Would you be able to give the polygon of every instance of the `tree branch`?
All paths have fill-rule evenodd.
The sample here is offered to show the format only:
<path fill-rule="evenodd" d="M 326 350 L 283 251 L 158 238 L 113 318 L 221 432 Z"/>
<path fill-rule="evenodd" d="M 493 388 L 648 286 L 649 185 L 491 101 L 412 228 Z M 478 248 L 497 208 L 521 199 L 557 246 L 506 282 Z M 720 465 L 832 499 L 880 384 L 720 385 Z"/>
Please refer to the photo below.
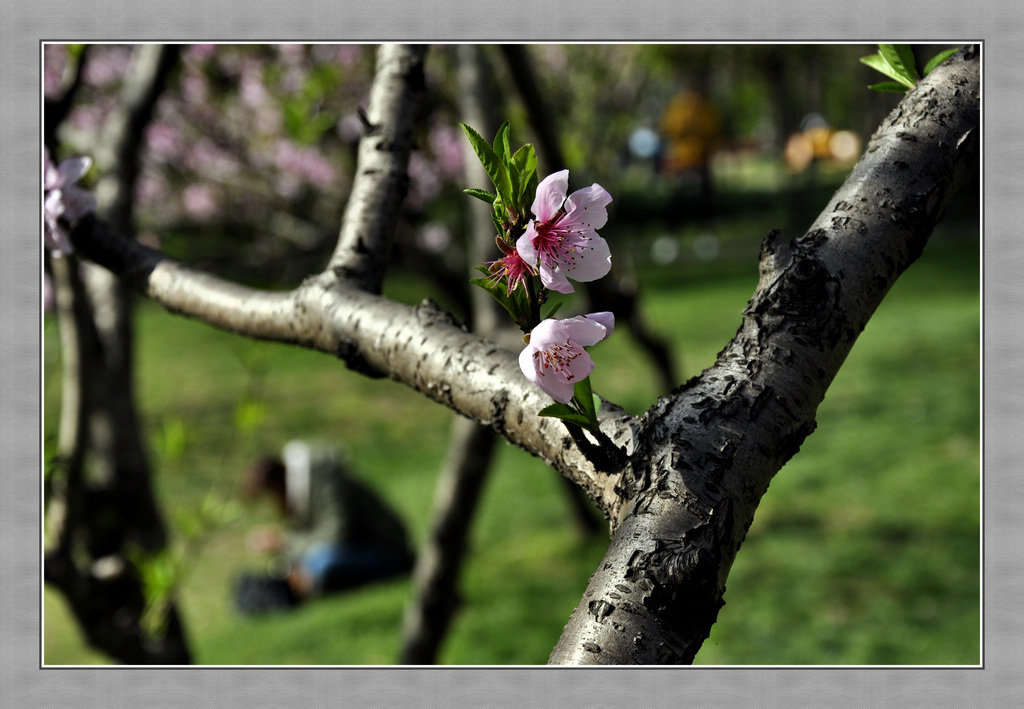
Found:
<path fill-rule="evenodd" d="M 551 400 L 522 376 L 514 353 L 464 330 L 453 318 L 429 301 L 411 307 L 362 291 L 329 271 L 308 279 L 294 291 L 268 292 L 251 289 L 187 268 L 142 245 L 117 237 L 101 222 L 85 219 L 72 235 L 74 246 L 81 254 L 116 273 L 169 310 L 245 336 L 294 344 L 325 352 L 344 360 L 350 368 L 370 376 L 386 376 L 401 382 L 461 414 L 484 425 L 542 459 L 581 485 L 602 510 L 610 511 L 619 471 L 596 470 L 572 441 L 560 421 L 536 416 Z M 608 402 L 601 409 L 602 430 L 621 448 L 631 449 L 633 418 Z"/>
<path fill-rule="evenodd" d="M 453 424 L 448 455 L 437 482 L 430 534 L 419 550 L 413 576 L 414 596 L 404 614 L 401 664 L 435 664 L 439 650 L 450 625 L 461 604 L 458 582 L 466 551 L 466 543 L 486 480 L 490 473 L 497 439 L 493 431 L 464 418 L 456 418 Z M 477 45 L 461 45 L 457 48 L 459 104 L 468 124 L 477 126 L 491 134 L 497 127 L 488 65 Z M 467 213 L 467 273 L 473 272 L 472 266 L 485 260 L 494 245 L 494 229 L 487 206 L 475 200 L 466 200 L 462 205 Z M 470 318 L 478 334 L 494 337 L 501 321 L 496 301 L 480 288 L 471 288 L 469 296 Z M 489 179 L 481 165 L 474 161 L 466 161 L 462 168 L 466 184 L 480 184 Z"/>
<path fill-rule="evenodd" d="M 418 114 L 417 105 L 424 88 L 423 61 L 426 47 L 388 44 L 380 46 L 376 74 L 371 87 L 368 110 L 362 115 L 365 131 L 358 149 L 358 173 L 352 188 L 335 251 L 328 267 L 368 292 L 379 293 L 398 214 L 409 184 L 407 165 Z"/>
<path fill-rule="evenodd" d="M 61 81 L 59 98 L 53 99 L 47 99 L 44 104 L 43 129 L 43 144 L 50 150 L 53 160 L 57 159 L 57 129 L 70 113 L 71 109 L 82 86 L 83 70 L 86 64 L 91 45 L 84 45 L 76 60 L 69 57 L 69 63 L 65 68 Z"/>
<path fill-rule="evenodd" d="M 814 429 L 816 408 L 860 332 L 898 276 L 916 259 L 955 191 L 977 171 L 980 109 L 979 56 L 974 48 L 964 48 L 907 95 L 882 125 L 850 176 L 805 235 L 785 245 L 775 231 L 763 240 L 760 281 L 737 334 L 710 368 L 646 412 L 624 484 L 626 490 L 613 541 L 550 658 L 552 664 L 666 664 L 691 662 L 718 615 L 729 569 L 770 480 Z"/>
<path fill-rule="evenodd" d="M 178 45 L 145 44 L 135 47 L 120 95 L 120 101 L 105 121 L 100 139 L 94 156 L 102 174 L 96 188 L 100 213 L 110 219 L 116 230 L 127 236 L 132 233 L 133 193 L 139 169 L 141 153 L 140 147 L 146 127 L 151 120 L 158 98 L 162 93 L 176 65 L 179 49 Z"/>
<path fill-rule="evenodd" d="M 429 537 L 418 553 L 413 582 L 415 596 L 405 613 L 403 625 L 403 645 L 400 660 L 402 664 L 433 664 L 452 620 L 462 603 L 458 585 L 459 573 L 465 558 L 468 534 L 476 513 L 483 488 L 490 471 L 497 440 L 493 432 L 467 419 L 455 418 L 447 459 L 435 492 L 434 513 Z"/>

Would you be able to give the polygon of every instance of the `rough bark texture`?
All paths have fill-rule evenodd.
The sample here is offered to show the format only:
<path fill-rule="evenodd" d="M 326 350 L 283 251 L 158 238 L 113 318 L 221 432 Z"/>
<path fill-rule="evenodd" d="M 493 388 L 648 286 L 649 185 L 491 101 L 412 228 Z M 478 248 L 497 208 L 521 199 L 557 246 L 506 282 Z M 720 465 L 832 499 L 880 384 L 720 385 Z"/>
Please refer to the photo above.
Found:
<path fill-rule="evenodd" d="M 549 661 L 558 664 L 658 664 L 691 662 L 721 608 L 727 574 L 769 481 L 815 427 L 815 410 L 859 333 L 899 274 L 917 257 L 954 191 L 978 169 L 979 56 L 966 47 L 909 93 L 879 129 L 853 173 L 806 234 L 789 243 L 773 232 L 763 242 L 760 280 L 738 332 L 710 369 L 658 401 L 639 421 L 606 402 L 600 412 L 602 429 L 619 449 L 615 455 L 596 455 L 584 441 L 584 451 L 557 421 L 536 416 L 549 399 L 525 381 L 511 352 L 467 332 L 430 302 L 409 308 L 361 290 L 332 269 L 288 293 L 264 294 L 200 274 L 111 235 L 100 223 L 84 224 L 73 240 L 83 254 L 115 271 L 169 309 L 245 335 L 288 342 L 334 354 L 359 371 L 393 378 L 481 424 L 543 459 L 582 487 L 611 520 L 612 543 Z"/>
<path fill-rule="evenodd" d="M 116 237 L 100 222 L 85 219 L 73 236 L 76 249 L 84 256 L 120 274 L 170 311 L 185 314 L 226 330 L 252 337 L 295 344 L 337 356 L 353 369 L 372 377 L 390 377 L 478 422 L 539 457 L 578 483 L 604 511 L 616 505 L 617 470 L 599 470 L 580 450 L 558 420 L 536 416 L 551 400 L 522 376 L 515 355 L 501 346 L 472 334 L 430 300 L 411 307 L 356 289 L 329 272 L 307 279 L 297 290 L 280 293 L 259 292 L 190 269 L 138 244 Z M 599 412 L 603 427 L 616 444 L 630 452 L 633 418 L 608 402 Z"/>
<path fill-rule="evenodd" d="M 806 234 L 786 244 L 775 231 L 763 240 L 759 284 L 737 334 L 710 369 L 655 405 L 644 416 L 624 484 L 624 500 L 613 541 L 550 658 L 551 664 L 670 664 L 691 662 L 718 615 L 728 572 L 770 480 L 815 428 L 815 411 L 853 343 L 896 278 L 917 258 L 954 192 L 977 171 L 980 92 L 978 55 L 968 48 L 935 71 L 900 103 L 873 137 L 862 160 Z"/>
<path fill-rule="evenodd" d="M 354 181 L 349 200 L 360 208 L 346 211 L 330 267 L 354 284 L 370 292 L 379 292 L 386 265 L 391 239 L 408 185 L 407 165 L 418 115 L 418 101 L 424 87 L 423 60 L 426 47 L 410 47 L 399 45 L 383 45 L 378 52 L 377 67 L 366 112 L 360 114 L 364 124 L 364 134 L 359 144 L 358 161 L 359 178 Z"/>

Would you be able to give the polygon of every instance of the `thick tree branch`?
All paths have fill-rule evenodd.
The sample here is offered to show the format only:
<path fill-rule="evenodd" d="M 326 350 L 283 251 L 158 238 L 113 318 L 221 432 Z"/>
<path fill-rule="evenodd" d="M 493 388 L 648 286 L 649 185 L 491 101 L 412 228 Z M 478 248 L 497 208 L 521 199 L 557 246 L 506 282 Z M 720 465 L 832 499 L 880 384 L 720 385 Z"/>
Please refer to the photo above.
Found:
<path fill-rule="evenodd" d="M 83 255 L 118 274 L 167 309 L 246 336 L 295 344 L 338 356 L 351 368 L 371 376 L 386 376 L 403 383 L 463 415 L 489 427 L 513 443 L 535 454 L 578 483 L 604 511 L 612 508 L 619 471 L 599 471 L 583 456 L 559 421 L 536 416 L 551 400 L 522 376 L 514 353 L 468 332 L 430 301 L 411 307 L 359 290 L 330 271 L 310 278 L 294 291 L 268 292 L 247 288 L 185 267 L 144 246 L 113 235 L 101 222 L 86 219 L 73 233 L 74 247 Z M 619 446 L 631 451 L 633 418 L 614 405 L 606 404 L 601 409 L 602 429 Z"/>
<path fill-rule="evenodd" d="M 909 93 L 878 130 L 850 177 L 804 236 L 787 244 L 774 232 L 763 241 L 760 282 L 737 334 L 710 368 L 647 411 L 624 485 L 626 492 L 613 541 L 550 659 L 553 664 L 658 664 L 691 662 L 716 619 L 730 567 L 770 480 L 814 429 L 816 408 L 860 332 L 897 277 L 917 258 L 954 192 L 977 171 L 980 92 L 978 51 L 966 47 Z"/>
<path fill-rule="evenodd" d="M 423 62 L 425 46 L 381 45 L 378 53 L 377 70 L 371 89 L 368 108 L 362 115 L 365 132 L 358 146 L 358 173 L 353 185 L 330 268 L 368 292 L 379 292 L 400 207 L 408 188 L 407 164 L 413 141 L 413 131 L 418 118 L 417 106 L 424 87 Z"/>

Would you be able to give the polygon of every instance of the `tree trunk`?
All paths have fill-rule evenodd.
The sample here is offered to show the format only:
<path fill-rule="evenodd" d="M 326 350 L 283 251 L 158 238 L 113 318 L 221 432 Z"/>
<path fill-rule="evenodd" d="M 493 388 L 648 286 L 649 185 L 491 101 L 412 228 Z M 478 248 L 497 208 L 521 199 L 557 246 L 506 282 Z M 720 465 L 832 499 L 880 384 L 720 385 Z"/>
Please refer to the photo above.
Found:
<path fill-rule="evenodd" d="M 430 536 L 419 552 L 414 573 L 414 598 L 404 617 L 401 664 L 434 664 L 445 636 L 461 604 L 458 582 L 466 551 L 468 534 L 480 502 L 481 493 L 492 466 L 496 437 L 492 431 L 466 419 L 458 418 L 453 424 L 448 456 L 437 485 Z M 460 103 L 466 122 L 492 133 L 497 127 L 493 109 L 494 101 L 490 72 L 478 46 L 462 45 L 457 48 Z M 493 228 L 487 206 L 474 200 L 467 202 L 468 218 L 467 254 L 470 268 L 486 259 L 493 242 Z M 470 290 L 471 319 L 479 335 L 490 335 L 499 330 L 501 321 L 493 299 L 481 289 Z M 464 169 L 466 184 L 476 184 L 488 179 L 479 164 L 467 160 Z"/>
<path fill-rule="evenodd" d="M 874 135 L 862 160 L 806 234 L 787 244 L 774 231 L 763 240 L 760 279 L 737 335 L 708 370 L 647 411 L 638 438 L 640 443 L 624 479 L 627 499 L 613 541 L 550 658 L 551 664 L 668 664 L 691 663 L 722 607 L 727 575 L 769 481 L 814 429 L 816 408 L 860 332 L 896 279 L 920 254 L 951 197 L 978 169 L 979 57 L 976 49 L 966 48 L 909 94 Z"/>
<path fill-rule="evenodd" d="M 151 484 L 150 470 L 143 446 L 134 393 L 130 294 L 124 284 L 108 272 L 93 268 L 84 279 L 74 259 L 64 258 L 52 261 L 64 360 L 64 378 L 60 443 L 63 477 L 48 512 L 54 523 L 56 545 L 47 550 L 44 580 L 61 590 L 90 644 L 129 664 L 189 664 L 191 659 L 181 619 L 172 599 L 167 601 L 161 621 L 150 623 L 144 619 L 155 600 L 147 597 L 138 565 L 167 547 L 167 535 Z M 132 235 L 132 188 L 136 178 L 140 139 L 177 56 L 177 46 L 143 45 L 136 50 L 122 92 L 122 105 L 109 118 L 96 154 L 104 176 L 99 185 L 99 210 L 121 234 Z"/>

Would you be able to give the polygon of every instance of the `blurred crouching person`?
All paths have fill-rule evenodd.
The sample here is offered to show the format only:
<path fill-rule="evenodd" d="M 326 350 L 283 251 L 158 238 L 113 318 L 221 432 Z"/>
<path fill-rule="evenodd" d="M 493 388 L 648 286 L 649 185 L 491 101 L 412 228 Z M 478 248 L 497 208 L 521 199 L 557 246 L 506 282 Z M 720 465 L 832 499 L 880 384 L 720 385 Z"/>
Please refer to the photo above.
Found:
<path fill-rule="evenodd" d="M 235 603 L 240 612 L 250 614 L 266 612 L 292 607 L 307 600 L 406 574 L 412 569 L 413 559 L 404 525 L 395 512 L 368 486 L 354 478 L 337 452 L 325 446 L 301 441 L 293 441 L 285 445 L 279 458 L 266 458 L 249 467 L 242 482 L 241 495 L 246 501 L 269 495 L 286 521 L 286 531 L 282 535 L 277 528 L 263 527 L 252 530 L 246 540 L 249 550 L 274 555 L 268 574 L 244 574 L 236 580 Z"/>

